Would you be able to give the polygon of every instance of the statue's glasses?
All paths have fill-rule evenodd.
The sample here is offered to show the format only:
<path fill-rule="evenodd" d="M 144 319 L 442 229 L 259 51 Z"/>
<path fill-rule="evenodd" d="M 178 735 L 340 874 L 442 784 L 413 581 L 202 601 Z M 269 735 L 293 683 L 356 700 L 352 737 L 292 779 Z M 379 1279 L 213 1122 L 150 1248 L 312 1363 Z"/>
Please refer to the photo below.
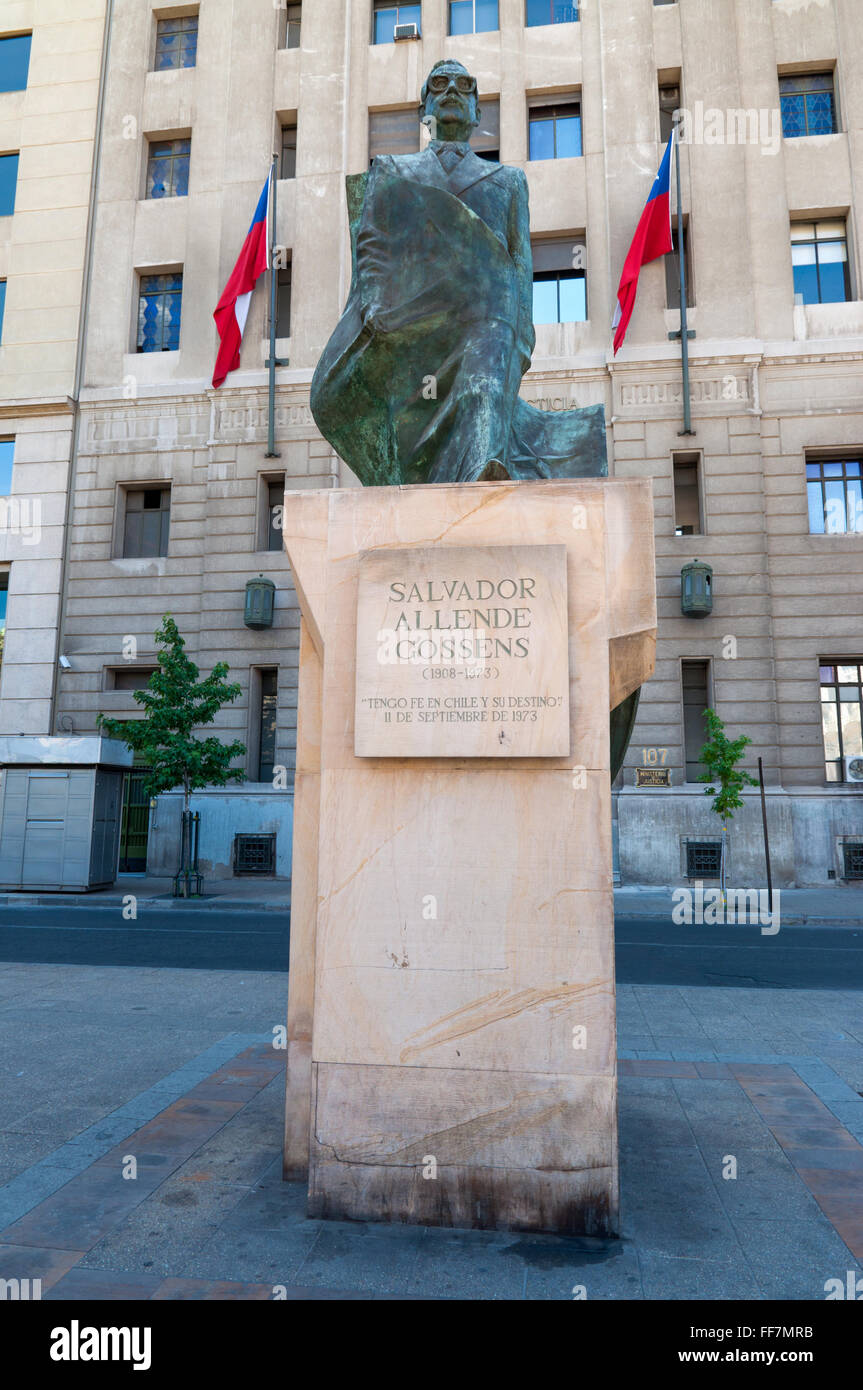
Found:
<path fill-rule="evenodd" d="M 459 93 L 466 95 L 475 95 L 477 91 L 477 83 L 475 78 L 467 75 L 458 75 L 454 77 L 443 73 L 438 73 L 429 77 L 427 85 L 429 90 L 437 94 L 441 94 L 447 90 L 453 81 Z"/>

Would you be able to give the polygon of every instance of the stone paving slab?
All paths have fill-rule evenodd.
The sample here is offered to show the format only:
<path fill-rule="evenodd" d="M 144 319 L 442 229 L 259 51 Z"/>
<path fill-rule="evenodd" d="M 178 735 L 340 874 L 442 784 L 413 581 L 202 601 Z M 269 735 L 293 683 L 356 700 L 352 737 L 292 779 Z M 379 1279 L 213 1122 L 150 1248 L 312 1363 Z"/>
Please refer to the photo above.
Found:
<path fill-rule="evenodd" d="M 672 1009 L 698 1022 L 691 1036 L 677 1033 L 674 1053 L 650 1045 L 651 1056 L 623 1058 L 620 1068 L 622 1239 L 613 1241 L 308 1220 L 303 1184 L 280 1181 L 284 1053 L 274 1049 L 267 1029 L 226 1034 L 19 1174 L 0 1191 L 0 1278 L 42 1278 L 44 1298 L 95 1301 L 115 1299 L 467 1300 L 823 1299 L 825 1280 L 863 1274 L 863 1101 L 819 1050 L 838 1031 L 848 1039 L 851 1075 L 862 1064 L 860 998 L 833 993 L 834 1016 L 818 992 L 794 991 L 795 1001 L 774 998 L 776 991 L 628 988 L 627 1013 L 639 1012 L 647 1043 L 656 1043 Z M 773 1020 L 791 1016 L 792 1053 L 738 1046 L 734 1023 L 744 1013 L 758 1022 L 768 1042 Z M 139 983 L 138 999 L 174 984 L 155 970 L 148 990 Z M 137 1160 L 137 1178 L 123 1178 L 123 1164 L 131 1153 Z M 51 1105 L 52 1073 L 44 1074 L 43 1106 Z M 736 1179 L 723 1174 L 729 1156 L 737 1161 Z M 119 1016 L 128 1008 L 129 994 L 120 989 Z M 12 1152 L 16 1131 L 3 1131 Z"/>
<path fill-rule="evenodd" d="M 670 1059 L 635 1061 L 622 1078 L 622 1117 L 630 1115 L 627 1080 L 632 1077 L 636 1115 L 643 1120 L 645 1098 L 660 1124 L 636 1145 L 623 1145 L 624 1239 L 608 1242 L 443 1229 L 310 1221 L 303 1216 L 302 1184 L 272 1184 L 273 1154 L 263 1149 L 258 1183 L 225 1183 L 206 1148 L 220 1132 L 224 1140 L 244 1103 L 200 1099 L 200 1084 L 0 1234 L 0 1270 L 5 1278 L 42 1278 L 52 1299 L 161 1299 L 446 1298 L 476 1299 L 677 1298 L 758 1299 L 782 1284 L 760 1240 L 746 1253 L 750 1223 L 763 1235 L 782 1235 L 789 1222 L 821 1252 L 822 1268 L 794 1272 L 783 1297 L 815 1297 L 828 1277 L 843 1276 L 859 1254 L 858 1192 L 847 1188 L 848 1173 L 863 1174 L 863 1150 L 787 1063 L 728 1064 L 734 1080 L 698 1077 Z M 667 1124 L 675 1104 L 686 1124 L 686 1110 L 674 1087 L 736 1087 L 739 1102 L 763 1114 L 783 1161 L 760 1149 L 741 1156 L 741 1187 L 718 1178 L 725 1145 L 683 1144 L 684 1131 Z M 269 1045 L 258 1043 L 243 1054 L 240 1068 L 229 1064 L 213 1073 L 204 1089 L 217 1095 L 243 1072 L 247 1090 L 256 1070 L 259 1091 L 281 1087 L 280 1061 Z M 118 1170 L 122 1150 L 139 1155 L 139 1177 L 125 1183 Z M 196 1169 L 178 1180 L 171 1177 L 192 1144 Z M 808 1146 L 795 1148 L 788 1116 L 803 1118 L 800 1133 Z M 820 1149 L 809 1147 L 813 1129 L 825 1141 Z M 246 1219 L 264 1200 L 258 1223 Z M 817 1246 L 829 1228 L 833 1243 Z M 776 1216 L 775 1233 L 763 1217 Z M 819 1222 L 815 1202 L 829 1221 Z M 151 1150 L 154 1137 L 165 1154 Z"/>

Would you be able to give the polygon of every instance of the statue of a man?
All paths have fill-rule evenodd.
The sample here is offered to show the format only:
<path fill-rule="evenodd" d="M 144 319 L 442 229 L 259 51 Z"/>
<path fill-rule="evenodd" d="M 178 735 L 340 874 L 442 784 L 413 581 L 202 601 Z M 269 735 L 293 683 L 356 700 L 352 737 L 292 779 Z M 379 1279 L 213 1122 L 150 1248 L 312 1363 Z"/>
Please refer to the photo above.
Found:
<path fill-rule="evenodd" d="M 423 119 L 433 138 L 419 154 L 377 157 L 369 174 L 348 177 L 354 275 L 346 308 L 320 360 L 312 383 L 311 408 L 320 430 L 365 485 L 604 475 L 607 471 L 603 406 L 545 414 L 523 401 L 517 395 L 536 340 L 532 320 L 532 275 L 527 182 L 522 170 L 477 157 L 467 142 L 480 117 L 476 81 L 460 63 L 448 60 L 434 64 L 422 89 Z"/>

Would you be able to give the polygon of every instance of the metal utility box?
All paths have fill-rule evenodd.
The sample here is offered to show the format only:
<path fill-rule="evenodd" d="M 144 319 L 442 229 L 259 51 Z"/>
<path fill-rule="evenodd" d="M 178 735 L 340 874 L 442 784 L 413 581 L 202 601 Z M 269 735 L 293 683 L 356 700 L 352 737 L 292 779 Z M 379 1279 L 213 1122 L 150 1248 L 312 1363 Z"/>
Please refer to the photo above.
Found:
<path fill-rule="evenodd" d="M 85 891 L 114 883 L 117 867 L 124 769 L 132 765 L 132 753 L 123 743 L 99 737 L 6 737 L 0 737 L 0 889 L 13 890 Z"/>

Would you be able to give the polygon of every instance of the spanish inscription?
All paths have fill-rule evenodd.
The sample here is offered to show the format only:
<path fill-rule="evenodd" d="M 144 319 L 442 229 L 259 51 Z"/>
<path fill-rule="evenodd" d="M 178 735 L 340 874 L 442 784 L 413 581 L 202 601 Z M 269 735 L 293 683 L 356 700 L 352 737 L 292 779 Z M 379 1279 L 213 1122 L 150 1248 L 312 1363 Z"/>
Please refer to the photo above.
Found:
<path fill-rule="evenodd" d="M 356 756 L 431 757 L 549 757 L 569 755 L 570 737 L 566 547 L 559 545 L 475 547 L 424 547 L 365 552 L 360 556 L 358 601 L 355 748 Z"/>

